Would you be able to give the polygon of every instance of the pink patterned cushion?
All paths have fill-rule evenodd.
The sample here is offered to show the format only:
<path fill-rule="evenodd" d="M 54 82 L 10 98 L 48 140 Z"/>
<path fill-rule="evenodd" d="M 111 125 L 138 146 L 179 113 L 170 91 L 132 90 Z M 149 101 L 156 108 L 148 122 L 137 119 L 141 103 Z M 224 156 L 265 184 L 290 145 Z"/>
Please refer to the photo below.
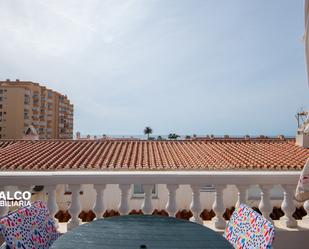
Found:
<path fill-rule="evenodd" d="M 262 249 L 271 248 L 271 245 L 274 238 L 274 228 L 270 221 L 249 207 L 243 204 L 241 204 L 233 213 L 227 225 L 224 236 L 235 248 L 242 249 L 250 249 L 255 248 Z"/>
<path fill-rule="evenodd" d="M 12 249 L 48 249 L 51 245 L 60 235 L 57 231 L 53 219 L 49 216 L 49 212 L 45 204 L 41 201 L 36 201 L 29 206 L 23 207 L 1 218 L 0 223 L 0 229 L 2 232 L 6 242 L 7 246 Z"/>

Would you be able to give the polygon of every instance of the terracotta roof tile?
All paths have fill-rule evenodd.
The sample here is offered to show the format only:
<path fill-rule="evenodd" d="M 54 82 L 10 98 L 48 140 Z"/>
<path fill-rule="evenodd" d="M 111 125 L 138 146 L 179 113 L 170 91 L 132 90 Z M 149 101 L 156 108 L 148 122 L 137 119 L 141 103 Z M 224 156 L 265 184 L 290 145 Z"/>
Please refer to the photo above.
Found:
<path fill-rule="evenodd" d="M 17 141 L 15 140 L 0 140 L 0 149 L 4 148 L 15 143 Z"/>
<path fill-rule="evenodd" d="M 257 169 L 268 170 L 300 170 L 309 156 L 309 149 L 305 149 L 295 145 L 294 139 L 208 139 L 173 141 L 153 141 L 116 139 L 118 140 L 40 140 L 36 141 L 22 140 L 17 141 L 9 140 L 0 140 L 0 170 L 74 170 L 78 169 L 83 170 L 87 169 L 92 170 L 253 170 Z"/>

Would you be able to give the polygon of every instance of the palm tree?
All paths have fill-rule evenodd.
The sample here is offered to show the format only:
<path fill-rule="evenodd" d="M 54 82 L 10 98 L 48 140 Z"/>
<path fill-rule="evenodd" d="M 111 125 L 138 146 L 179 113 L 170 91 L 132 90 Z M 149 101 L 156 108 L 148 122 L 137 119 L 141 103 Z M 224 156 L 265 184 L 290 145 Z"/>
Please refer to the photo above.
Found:
<path fill-rule="evenodd" d="M 149 141 L 149 135 L 152 134 L 153 131 L 152 128 L 147 126 L 148 127 L 145 127 L 144 132 L 145 136 L 146 134 Z"/>

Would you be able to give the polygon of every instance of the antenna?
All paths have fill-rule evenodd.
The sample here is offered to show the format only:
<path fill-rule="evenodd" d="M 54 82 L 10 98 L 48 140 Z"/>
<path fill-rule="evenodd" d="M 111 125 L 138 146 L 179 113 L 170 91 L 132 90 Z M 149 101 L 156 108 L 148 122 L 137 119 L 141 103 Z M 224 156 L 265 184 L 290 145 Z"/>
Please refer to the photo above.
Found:
<path fill-rule="evenodd" d="M 304 111 L 302 107 L 298 113 L 297 111 L 297 115 L 296 113 L 295 117 L 297 121 L 298 128 L 300 128 L 301 125 L 306 121 L 308 116 L 308 112 Z"/>

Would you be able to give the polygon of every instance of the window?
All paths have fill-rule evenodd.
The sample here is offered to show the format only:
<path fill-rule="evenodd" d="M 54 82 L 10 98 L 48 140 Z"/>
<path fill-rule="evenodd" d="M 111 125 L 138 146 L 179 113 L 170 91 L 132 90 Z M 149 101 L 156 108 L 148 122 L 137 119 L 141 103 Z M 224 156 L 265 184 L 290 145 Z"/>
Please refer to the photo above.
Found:
<path fill-rule="evenodd" d="M 132 188 L 132 197 L 135 198 L 142 198 L 144 197 L 144 193 L 145 193 L 143 189 L 143 185 L 141 184 L 134 184 Z M 158 196 L 157 185 L 153 185 L 152 196 L 152 198 L 156 198 Z"/>
<path fill-rule="evenodd" d="M 29 113 L 28 112 L 24 112 L 24 119 L 29 119 Z"/>
<path fill-rule="evenodd" d="M 25 94 L 24 97 L 24 104 L 28 105 L 29 103 L 30 105 L 30 96 Z"/>
<path fill-rule="evenodd" d="M 3 101 L 3 97 L 0 97 L 0 101 Z"/>
<path fill-rule="evenodd" d="M 3 107 L 2 103 L 1 105 L 0 103 L 0 109 L 4 108 Z"/>
<path fill-rule="evenodd" d="M 3 94 L 3 89 L 0 89 L 0 94 Z"/>

